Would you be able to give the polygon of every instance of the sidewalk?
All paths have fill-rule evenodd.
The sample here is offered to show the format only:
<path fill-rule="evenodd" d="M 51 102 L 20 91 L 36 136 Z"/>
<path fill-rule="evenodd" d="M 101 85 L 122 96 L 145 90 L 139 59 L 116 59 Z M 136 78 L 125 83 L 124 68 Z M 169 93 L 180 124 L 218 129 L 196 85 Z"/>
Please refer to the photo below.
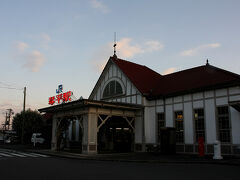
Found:
<path fill-rule="evenodd" d="M 0 148 L 5 149 L 9 149 L 21 151 L 33 152 L 46 155 L 64 158 L 78 159 L 85 160 L 90 160 L 109 161 L 126 162 L 157 163 L 170 164 L 168 163 L 177 164 L 216 164 L 240 166 L 240 157 L 238 156 L 223 156 L 223 160 L 213 160 L 212 155 L 207 155 L 203 157 L 199 157 L 198 155 L 194 154 L 184 154 L 166 155 L 158 153 L 148 153 L 144 152 L 140 153 L 118 153 L 104 154 L 100 154 L 90 155 L 77 153 L 76 151 L 70 151 L 72 150 L 64 151 L 52 151 L 48 149 L 44 149 L 34 148 L 32 146 L 14 145 L 0 145 Z"/>

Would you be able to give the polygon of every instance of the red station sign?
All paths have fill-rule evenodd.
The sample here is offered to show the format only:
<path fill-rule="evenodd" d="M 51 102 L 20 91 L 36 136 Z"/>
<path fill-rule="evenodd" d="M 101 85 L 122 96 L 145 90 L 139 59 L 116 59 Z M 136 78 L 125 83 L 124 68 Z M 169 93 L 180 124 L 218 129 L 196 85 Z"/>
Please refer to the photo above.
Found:
<path fill-rule="evenodd" d="M 59 85 L 57 91 L 56 89 L 56 93 L 59 93 L 55 96 L 49 97 L 49 101 L 48 104 L 53 105 L 56 103 L 60 104 L 61 102 L 65 103 L 66 102 L 72 101 L 71 97 L 73 93 L 71 92 L 73 91 L 67 91 L 69 92 L 62 93 L 63 87 L 62 85 Z"/>

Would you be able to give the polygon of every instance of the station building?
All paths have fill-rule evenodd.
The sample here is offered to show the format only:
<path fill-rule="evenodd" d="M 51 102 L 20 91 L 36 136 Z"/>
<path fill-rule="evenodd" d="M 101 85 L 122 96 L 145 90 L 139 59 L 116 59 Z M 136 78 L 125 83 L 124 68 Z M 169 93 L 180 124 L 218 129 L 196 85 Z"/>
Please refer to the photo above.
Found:
<path fill-rule="evenodd" d="M 56 150 L 58 146 L 58 133 L 62 126 L 61 123 L 65 121 L 69 122 L 66 129 L 65 138 L 69 147 L 69 142 L 77 144 L 82 149 L 82 153 L 93 154 L 101 152 L 122 152 L 137 151 L 142 152 L 151 150 L 151 147 L 161 146 L 161 131 L 165 128 L 174 128 L 174 134 L 176 145 L 176 151 L 184 153 L 198 153 L 198 140 L 201 136 L 204 140 L 205 153 L 213 153 L 213 145 L 216 140 L 220 140 L 223 154 L 240 154 L 240 75 L 227 71 L 211 65 L 208 62 L 204 65 L 166 75 L 162 75 L 145 66 L 121 59 L 114 55 L 108 61 L 88 99 L 82 99 L 45 108 L 39 109 L 40 112 L 50 113 L 53 115 L 52 138 L 52 150 Z"/>

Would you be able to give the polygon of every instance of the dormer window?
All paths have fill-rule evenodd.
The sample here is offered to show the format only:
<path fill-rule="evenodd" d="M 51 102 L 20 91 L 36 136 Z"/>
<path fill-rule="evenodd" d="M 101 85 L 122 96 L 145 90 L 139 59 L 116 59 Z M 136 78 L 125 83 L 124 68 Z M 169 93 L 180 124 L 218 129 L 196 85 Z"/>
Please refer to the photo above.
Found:
<path fill-rule="evenodd" d="M 106 86 L 103 92 L 103 98 L 106 98 L 119 95 L 123 94 L 123 92 L 121 84 L 115 80 L 111 81 L 106 85 Z"/>

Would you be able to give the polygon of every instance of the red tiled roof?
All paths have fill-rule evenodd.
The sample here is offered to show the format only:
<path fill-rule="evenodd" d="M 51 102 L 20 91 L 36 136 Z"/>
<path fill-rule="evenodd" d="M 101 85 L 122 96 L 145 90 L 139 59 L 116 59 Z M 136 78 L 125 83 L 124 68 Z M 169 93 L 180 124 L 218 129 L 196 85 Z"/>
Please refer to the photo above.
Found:
<path fill-rule="evenodd" d="M 163 76 L 163 77 L 155 87 L 154 92 L 153 90 L 152 96 L 157 96 L 161 95 L 166 96 L 182 93 L 207 90 L 217 88 L 222 88 L 222 87 L 236 84 L 240 84 L 240 75 L 212 66 L 208 64 L 206 65 L 197 67 L 178 72 Z"/>
<path fill-rule="evenodd" d="M 208 64 L 178 72 L 163 76 L 145 66 L 144 66 L 127 61 L 112 57 L 112 60 L 125 74 L 143 95 L 149 98 L 155 98 L 163 96 L 169 96 L 193 92 L 225 87 L 225 86 L 236 85 L 240 85 L 240 75 L 212 66 Z"/>
<path fill-rule="evenodd" d="M 112 60 L 122 71 L 136 87 L 143 95 L 146 94 L 148 94 L 150 89 L 153 89 L 159 80 L 162 76 L 156 72 L 145 66 L 134 63 L 124 60 L 112 57 L 111 58 Z"/>

